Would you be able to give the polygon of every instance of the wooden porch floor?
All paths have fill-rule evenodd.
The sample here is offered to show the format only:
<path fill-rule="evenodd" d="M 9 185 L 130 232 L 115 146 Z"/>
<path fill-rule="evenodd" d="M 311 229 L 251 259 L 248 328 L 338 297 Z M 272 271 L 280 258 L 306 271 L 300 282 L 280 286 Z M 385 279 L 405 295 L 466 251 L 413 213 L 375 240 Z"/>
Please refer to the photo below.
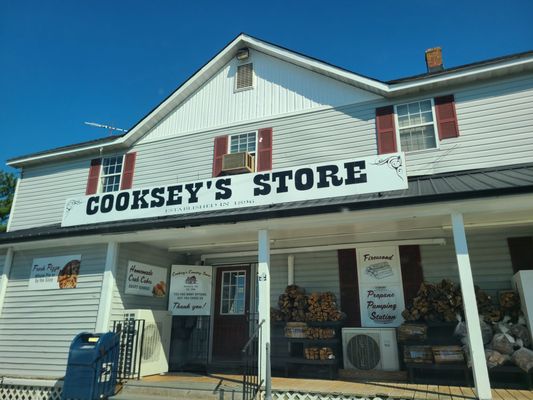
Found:
<path fill-rule="evenodd" d="M 297 378 L 283 378 L 273 377 L 272 382 L 272 390 L 311 393 L 320 393 L 339 394 L 358 397 L 376 397 L 397 399 L 424 400 L 472 400 L 476 399 L 472 388 L 455 386 L 443 386 L 385 382 L 360 382 L 337 380 L 303 379 Z M 191 383 L 230 387 L 240 387 L 242 377 L 238 375 L 217 374 L 208 376 L 183 373 L 174 373 L 162 376 L 153 376 L 142 378 L 147 382 L 160 382 L 166 385 L 185 385 Z M 533 400 L 533 391 L 525 390 L 499 389 L 492 390 L 494 400 Z"/>

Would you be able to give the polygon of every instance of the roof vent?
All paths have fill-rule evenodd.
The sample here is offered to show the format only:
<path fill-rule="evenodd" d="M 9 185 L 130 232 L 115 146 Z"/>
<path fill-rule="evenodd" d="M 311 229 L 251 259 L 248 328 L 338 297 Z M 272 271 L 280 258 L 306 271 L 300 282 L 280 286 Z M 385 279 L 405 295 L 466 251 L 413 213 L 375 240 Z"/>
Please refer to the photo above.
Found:
<path fill-rule="evenodd" d="M 240 90 L 254 87 L 253 86 L 253 63 L 248 63 L 246 64 L 240 65 L 237 67 L 236 86 L 236 90 Z"/>
<path fill-rule="evenodd" d="M 425 57 L 428 73 L 438 72 L 443 70 L 442 50 L 441 47 L 436 47 L 434 48 L 430 48 L 425 51 Z"/>

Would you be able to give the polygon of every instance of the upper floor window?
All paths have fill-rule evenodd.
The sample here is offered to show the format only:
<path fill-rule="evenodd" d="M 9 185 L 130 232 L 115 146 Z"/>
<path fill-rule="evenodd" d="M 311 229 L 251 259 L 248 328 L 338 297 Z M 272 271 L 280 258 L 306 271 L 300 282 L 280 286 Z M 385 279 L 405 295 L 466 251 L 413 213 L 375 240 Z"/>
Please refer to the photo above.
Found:
<path fill-rule="evenodd" d="M 230 136 L 229 153 L 247 152 L 255 157 L 256 149 L 256 132 L 252 132 L 248 133 L 240 134 Z"/>
<path fill-rule="evenodd" d="M 102 184 L 101 189 L 102 192 L 109 192 L 118 191 L 120 188 L 121 179 L 123 167 L 123 156 L 115 156 L 103 158 L 102 168 L 101 179 Z"/>
<path fill-rule="evenodd" d="M 400 150 L 405 152 L 435 148 L 437 147 L 438 140 L 437 137 L 437 130 L 435 124 L 434 105 L 432 99 L 424 100 L 395 106 L 397 122 Z"/>

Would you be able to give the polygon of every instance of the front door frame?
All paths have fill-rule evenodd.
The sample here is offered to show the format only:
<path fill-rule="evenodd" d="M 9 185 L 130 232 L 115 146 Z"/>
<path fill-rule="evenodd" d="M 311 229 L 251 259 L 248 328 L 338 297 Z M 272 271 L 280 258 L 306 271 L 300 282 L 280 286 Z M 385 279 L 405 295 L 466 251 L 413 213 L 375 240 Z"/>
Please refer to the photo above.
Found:
<path fill-rule="evenodd" d="M 249 305 L 248 312 L 250 313 L 252 309 L 257 315 L 257 262 L 233 262 L 231 263 L 212 263 L 213 271 L 212 290 L 211 309 L 211 313 L 209 333 L 208 363 L 211 364 L 213 360 L 214 327 L 215 323 L 216 305 L 217 275 L 220 268 L 238 268 L 240 267 L 249 269 L 249 284 L 248 297 Z M 249 327 L 248 325 L 249 332 L 248 330 L 249 336 L 252 332 L 253 328 L 253 320 L 248 319 Z"/>

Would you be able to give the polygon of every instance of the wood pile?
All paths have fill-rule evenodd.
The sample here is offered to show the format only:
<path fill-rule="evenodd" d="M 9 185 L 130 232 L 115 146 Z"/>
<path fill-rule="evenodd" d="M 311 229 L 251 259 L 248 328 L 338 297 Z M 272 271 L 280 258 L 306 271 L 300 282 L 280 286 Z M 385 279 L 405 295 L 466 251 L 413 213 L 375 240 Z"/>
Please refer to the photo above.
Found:
<path fill-rule="evenodd" d="M 332 349 L 328 347 L 319 348 L 317 347 L 310 347 L 304 349 L 304 357 L 309 360 L 325 360 L 334 359 L 335 357 Z"/>
<path fill-rule="evenodd" d="M 499 296 L 499 300 L 502 314 L 510 316 L 512 321 L 516 323 L 521 312 L 521 304 L 519 296 L 517 292 L 509 290 L 510 291 L 504 291 L 500 292 Z"/>
<path fill-rule="evenodd" d="M 344 315 L 338 308 L 334 294 L 330 292 L 320 293 L 313 293 L 307 296 L 304 289 L 296 285 L 288 285 L 285 292 L 279 296 L 278 305 L 280 310 L 271 309 L 271 319 L 275 321 L 291 321 L 300 322 L 311 321 L 316 322 L 339 321 L 343 319 Z"/>
<path fill-rule="evenodd" d="M 307 339 L 318 340 L 326 339 L 330 339 L 335 337 L 335 330 L 331 328 L 309 327 L 305 329 L 305 336 Z"/>
<path fill-rule="evenodd" d="M 426 282 L 422 283 L 416 297 L 413 299 L 412 304 L 403 311 L 402 315 L 406 321 L 438 321 L 453 322 L 457 321 L 457 315 L 464 315 L 462 295 L 459 286 L 454 283 L 451 280 L 445 279 L 436 284 Z M 501 312 L 494 305 L 490 296 L 480 289 L 476 287 L 476 296 L 479 313 L 488 321 L 497 321 L 501 319 Z"/>
<path fill-rule="evenodd" d="M 433 363 L 433 354 L 431 346 L 424 345 L 422 346 L 404 346 L 404 362 L 409 363 L 420 363 L 429 364 Z"/>
<path fill-rule="evenodd" d="M 342 313 L 338 309 L 335 296 L 332 292 L 326 292 L 324 293 L 313 293 L 308 297 L 307 302 L 308 306 L 306 316 L 307 321 L 323 322 L 328 321 L 340 321 L 342 318 Z"/>
<path fill-rule="evenodd" d="M 289 285 L 285 290 L 285 292 L 279 296 L 278 304 L 282 317 L 282 321 L 306 321 L 307 303 L 307 297 L 305 294 L 305 290 L 296 285 Z"/>

